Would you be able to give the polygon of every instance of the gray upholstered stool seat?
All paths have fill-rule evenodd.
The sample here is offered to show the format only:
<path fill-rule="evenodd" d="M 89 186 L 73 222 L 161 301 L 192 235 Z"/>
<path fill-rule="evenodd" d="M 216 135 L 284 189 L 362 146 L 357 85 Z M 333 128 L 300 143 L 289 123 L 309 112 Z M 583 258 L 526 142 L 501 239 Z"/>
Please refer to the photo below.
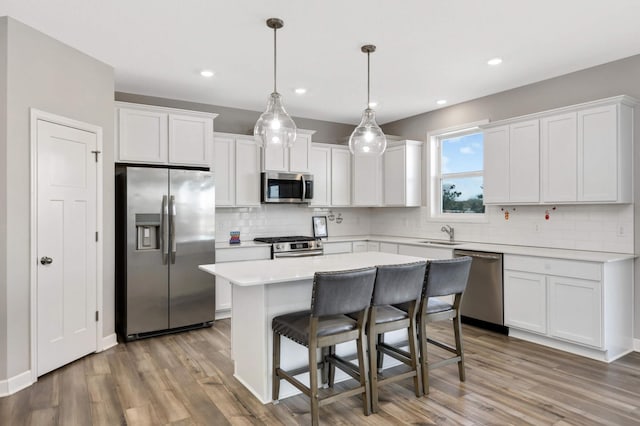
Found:
<path fill-rule="evenodd" d="M 435 313 L 449 311 L 453 309 L 453 305 L 449 303 L 444 302 L 438 299 L 427 299 L 427 306 L 426 313 Z M 395 307 L 407 313 L 409 307 L 408 303 L 401 304 L 395 305 Z"/>
<path fill-rule="evenodd" d="M 305 310 L 275 317 L 272 322 L 272 328 L 275 333 L 285 336 L 301 345 L 308 346 L 309 340 L 310 310 Z M 357 329 L 357 321 L 345 315 L 332 315 L 320 318 L 318 324 L 317 336 L 325 336 Z"/>
<path fill-rule="evenodd" d="M 408 318 L 407 312 L 403 310 L 393 306 L 384 305 L 378 307 L 376 316 L 375 320 L 376 324 L 382 324 L 395 321 L 403 320 Z M 355 318 L 354 314 L 349 314 L 349 317 Z M 408 306 L 408 304 L 405 305 Z"/>
<path fill-rule="evenodd" d="M 272 319 L 273 339 L 273 368 L 272 372 L 273 400 L 277 401 L 279 397 L 280 380 L 286 380 L 310 398 L 312 425 L 319 425 L 319 407 L 352 395 L 362 395 L 364 415 L 370 415 L 370 392 L 367 357 L 364 334 L 377 270 L 372 267 L 357 270 L 315 273 L 314 278 L 310 310 L 295 312 L 281 315 Z M 287 372 L 280 368 L 281 336 L 283 336 L 308 348 L 308 366 Z M 359 386 L 326 396 L 320 395 L 318 387 L 318 367 L 322 369 L 322 379 L 332 386 L 334 373 L 336 366 L 359 382 Z M 357 352 L 357 364 L 339 357 L 335 353 L 335 345 L 355 340 Z M 309 371 L 309 387 L 296 378 L 296 376 Z M 321 349 L 322 357 L 318 360 L 318 349 Z M 328 372 L 331 368 L 331 379 Z M 346 316 L 351 313 L 353 317 Z"/>

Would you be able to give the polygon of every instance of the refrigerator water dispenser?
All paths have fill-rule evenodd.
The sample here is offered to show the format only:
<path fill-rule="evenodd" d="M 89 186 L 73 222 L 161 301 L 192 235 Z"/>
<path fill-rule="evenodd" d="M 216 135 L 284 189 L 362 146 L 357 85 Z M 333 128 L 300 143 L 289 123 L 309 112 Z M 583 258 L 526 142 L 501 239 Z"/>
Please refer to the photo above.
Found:
<path fill-rule="evenodd" d="M 136 214 L 136 228 L 137 242 L 136 246 L 137 250 L 157 250 L 160 248 L 159 244 L 160 240 L 159 236 L 160 230 L 160 214 Z"/>

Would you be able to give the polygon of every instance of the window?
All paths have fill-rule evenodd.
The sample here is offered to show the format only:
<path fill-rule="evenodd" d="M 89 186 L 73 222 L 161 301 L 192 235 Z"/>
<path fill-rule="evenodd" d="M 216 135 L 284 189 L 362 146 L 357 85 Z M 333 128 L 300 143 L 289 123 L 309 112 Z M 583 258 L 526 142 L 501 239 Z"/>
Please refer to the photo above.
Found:
<path fill-rule="evenodd" d="M 470 219 L 483 217 L 485 210 L 483 202 L 483 133 L 478 127 L 468 127 L 460 130 L 438 132 L 431 135 L 431 212 L 432 217 L 452 219 Z"/>

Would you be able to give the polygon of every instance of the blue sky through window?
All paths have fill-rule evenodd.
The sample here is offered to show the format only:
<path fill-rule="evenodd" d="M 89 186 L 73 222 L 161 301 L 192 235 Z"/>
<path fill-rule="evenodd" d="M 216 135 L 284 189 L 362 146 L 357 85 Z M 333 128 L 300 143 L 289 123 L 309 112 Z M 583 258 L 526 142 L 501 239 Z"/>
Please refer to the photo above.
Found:
<path fill-rule="evenodd" d="M 479 132 L 460 136 L 441 139 L 441 176 L 443 177 L 442 188 L 450 188 L 452 184 L 456 186 L 453 192 L 460 193 L 455 199 L 457 201 L 463 201 L 471 199 L 475 199 L 484 192 L 482 188 L 483 182 L 482 175 L 478 176 L 450 176 L 454 173 L 483 172 L 483 134 Z M 463 212 L 458 205 L 448 205 L 443 207 L 444 212 Z M 483 207 L 478 206 L 469 211 L 477 213 L 485 211 Z"/>

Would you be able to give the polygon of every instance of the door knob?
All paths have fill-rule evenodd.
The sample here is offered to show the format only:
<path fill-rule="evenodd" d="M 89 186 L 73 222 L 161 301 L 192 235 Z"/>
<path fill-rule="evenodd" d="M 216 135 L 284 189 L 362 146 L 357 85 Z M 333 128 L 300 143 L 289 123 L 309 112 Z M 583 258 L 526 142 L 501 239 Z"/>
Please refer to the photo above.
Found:
<path fill-rule="evenodd" d="M 42 258 L 41 256 L 40 263 L 43 265 L 51 264 L 53 261 L 53 259 L 49 257 L 45 256 L 43 256 Z"/>

